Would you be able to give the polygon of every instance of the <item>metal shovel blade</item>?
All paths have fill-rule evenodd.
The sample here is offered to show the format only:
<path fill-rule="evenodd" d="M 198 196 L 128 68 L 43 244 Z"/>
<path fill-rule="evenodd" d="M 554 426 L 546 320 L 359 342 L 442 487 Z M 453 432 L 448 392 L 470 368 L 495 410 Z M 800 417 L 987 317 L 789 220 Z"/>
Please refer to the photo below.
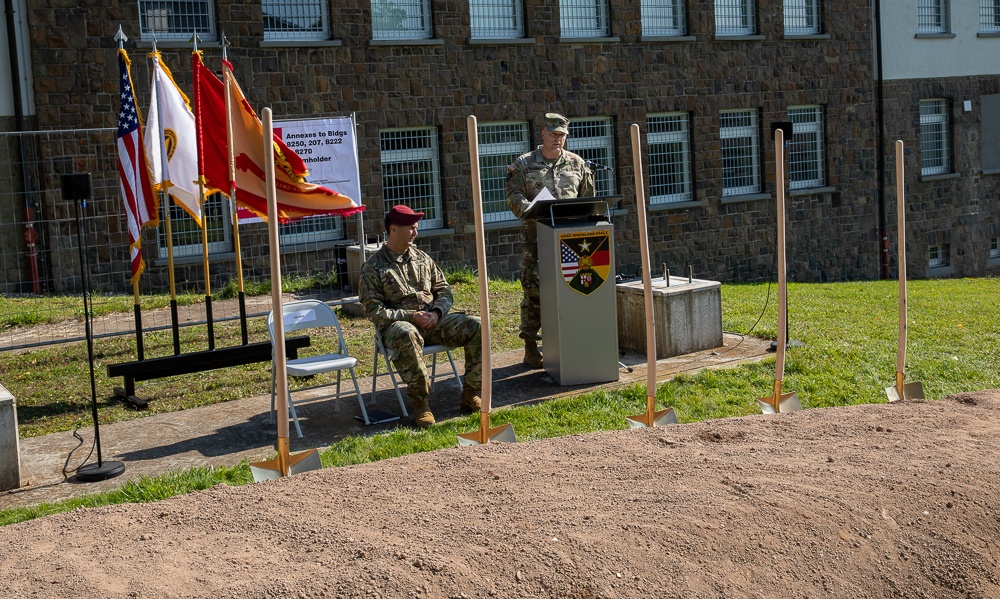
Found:
<path fill-rule="evenodd" d="M 627 417 L 627 421 L 631 429 L 654 427 L 663 426 L 673 424 L 678 424 L 678 419 L 675 411 L 671 407 L 664 410 L 648 412 L 638 415 Z"/>
<path fill-rule="evenodd" d="M 321 462 L 318 450 L 316 448 L 287 456 L 287 474 L 283 474 L 281 464 L 282 459 L 280 456 L 274 459 L 250 464 L 251 473 L 255 482 L 279 478 L 286 475 L 290 476 L 308 471 L 321 469 Z"/>
<path fill-rule="evenodd" d="M 765 397 L 757 399 L 762 414 L 776 414 L 797 411 L 802 409 L 796 392 Z"/>
<path fill-rule="evenodd" d="M 921 382 L 912 382 L 903 384 L 902 389 L 902 397 L 899 392 L 901 390 L 895 386 L 885 388 L 889 403 L 901 400 L 921 400 L 925 398 Z"/>
<path fill-rule="evenodd" d="M 464 433 L 457 435 L 458 446 L 469 446 L 485 444 L 495 442 L 516 443 L 516 437 L 512 425 L 508 423 L 498 427 L 487 428 L 471 433 Z"/>

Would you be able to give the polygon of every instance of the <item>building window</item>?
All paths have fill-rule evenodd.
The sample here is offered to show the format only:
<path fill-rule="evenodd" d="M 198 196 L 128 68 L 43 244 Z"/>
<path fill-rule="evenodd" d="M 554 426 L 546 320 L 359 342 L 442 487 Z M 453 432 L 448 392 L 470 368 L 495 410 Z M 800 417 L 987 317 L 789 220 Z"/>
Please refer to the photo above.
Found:
<path fill-rule="evenodd" d="M 469 0 L 471 20 L 471 38 L 502 39 L 521 38 L 524 34 L 524 27 L 523 6 L 521 0 Z"/>
<path fill-rule="evenodd" d="M 998 237 L 994 237 L 990 239 L 989 258 L 1000 258 L 1000 242 L 998 242 Z"/>
<path fill-rule="evenodd" d="M 324 40 L 329 39 L 329 0 L 263 0 L 262 4 L 264 31 L 264 40 Z"/>
<path fill-rule="evenodd" d="M 928 268 L 936 268 L 948 266 L 949 262 L 949 245 L 946 244 L 929 246 L 929 253 Z"/>
<path fill-rule="evenodd" d="M 650 204 L 686 201 L 692 200 L 690 138 L 689 116 L 685 111 L 676 113 L 656 114 L 647 116 L 648 146 L 648 157 L 650 177 Z"/>
<path fill-rule="evenodd" d="M 430 0 L 371 0 L 372 12 L 373 39 L 378 40 L 421 39 L 427 39 L 432 37 L 432 26 Z"/>
<path fill-rule="evenodd" d="M 784 0 L 784 25 L 785 35 L 813 35 L 822 33 L 821 25 L 819 0 Z"/>
<path fill-rule="evenodd" d="M 209 196 L 205 201 L 203 211 L 208 234 L 208 253 L 228 252 L 232 250 L 232 236 L 230 211 L 228 198 L 219 192 Z M 176 201 L 163 202 L 169 209 L 173 253 L 174 257 L 187 256 L 202 256 L 202 232 L 195 219 L 182 209 Z M 166 234 L 166 226 L 157 227 L 159 258 L 164 259 L 168 257 Z"/>
<path fill-rule="evenodd" d="M 197 34 L 205 41 L 217 39 L 213 4 L 212 0 L 139 0 L 139 14 L 140 36 L 143 41 L 160 40 L 179 40 L 188 41 L 193 34 Z"/>
<path fill-rule="evenodd" d="M 508 168 L 518 157 L 530 150 L 530 140 L 528 123 L 522 122 L 507 122 L 505 123 L 486 123 L 478 125 L 480 178 L 482 191 L 482 205 L 484 222 L 495 222 L 517 219 L 509 209 L 506 202 L 505 184 Z"/>
<path fill-rule="evenodd" d="M 336 216 L 325 215 L 305 217 L 289 223 L 279 224 L 279 238 L 282 245 L 289 245 L 314 243 L 344 238 L 343 227 L 343 219 Z"/>
<path fill-rule="evenodd" d="M 642 32 L 643 36 L 682 36 L 686 34 L 685 6 L 683 0 L 641 0 L 641 10 Z"/>
<path fill-rule="evenodd" d="M 609 27 L 608 8 L 607 0 L 560 0 L 559 4 L 560 16 L 560 26 L 561 36 L 566 38 L 585 37 L 601 37 L 608 36 L 610 31 Z"/>
<path fill-rule="evenodd" d="M 380 131 L 380 153 L 382 172 L 382 186 L 384 205 L 386 212 L 395 204 L 405 204 L 415 211 L 425 212 L 421 225 L 426 229 L 443 228 L 444 222 L 441 202 L 440 167 L 437 131 L 433 128 L 415 128 L 411 129 L 396 129 Z"/>
<path fill-rule="evenodd" d="M 787 145 L 790 165 L 790 190 L 825 186 L 825 145 L 823 110 L 822 106 L 789 107 L 789 118 L 793 124 L 793 135 Z"/>
<path fill-rule="evenodd" d="M 756 109 L 744 110 L 722 110 L 720 117 L 721 156 L 723 191 L 723 196 L 735 196 L 760 192 L 760 184 L 758 115 Z"/>
<path fill-rule="evenodd" d="M 980 0 L 980 32 L 985 33 L 1000 33 L 1000 0 Z"/>
<path fill-rule="evenodd" d="M 715 0 L 715 17 L 716 35 L 722 36 L 729 35 L 751 35 L 756 33 L 756 20 L 754 0 Z"/>
<path fill-rule="evenodd" d="M 919 101 L 920 118 L 921 175 L 928 175 L 942 174 L 950 172 L 950 158 L 949 127 L 947 107 L 947 101 L 943 99 L 929 99 Z"/>
<path fill-rule="evenodd" d="M 917 0 L 917 33 L 948 33 L 949 29 L 948 0 Z"/>
<path fill-rule="evenodd" d="M 595 192 L 596 196 L 616 195 L 616 183 L 613 170 L 615 163 L 613 129 L 613 124 L 611 118 L 588 118 L 584 119 L 571 119 L 567 144 L 567 149 L 577 154 L 582 158 L 609 168 L 607 169 L 596 169 L 594 173 L 595 185 Z"/>

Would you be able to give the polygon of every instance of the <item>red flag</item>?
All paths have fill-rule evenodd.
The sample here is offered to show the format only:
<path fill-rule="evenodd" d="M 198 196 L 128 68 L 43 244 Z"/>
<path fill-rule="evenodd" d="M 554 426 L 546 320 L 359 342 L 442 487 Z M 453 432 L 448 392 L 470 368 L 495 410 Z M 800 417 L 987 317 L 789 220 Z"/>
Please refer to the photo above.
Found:
<path fill-rule="evenodd" d="M 231 182 L 229 176 L 224 84 L 204 66 L 199 53 L 193 54 L 195 112 L 197 127 L 200 169 L 207 185 L 228 195 Z M 230 64 L 224 61 L 224 76 L 230 88 L 231 102 L 233 148 L 237 202 L 261 216 L 267 218 L 267 207 L 264 172 L 263 129 L 260 121 L 233 77 Z M 304 181 L 308 171 L 303 160 L 275 136 L 272 145 L 275 156 L 279 222 L 285 222 L 305 216 L 330 214 L 348 216 L 365 209 L 353 200 L 333 190 Z"/>
<path fill-rule="evenodd" d="M 146 266 L 140 252 L 141 241 L 141 227 L 146 226 L 156 226 L 158 222 L 158 200 L 152 190 L 142 134 L 141 116 L 136 105 L 130 71 L 130 61 L 124 49 L 119 49 L 118 54 L 121 97 L 118 119 L 117 145 L 118 149 L 118 167 L 121 191 L 125 204 L 130 241 L 131 278 L 130 283 L 135 284 Z"/>

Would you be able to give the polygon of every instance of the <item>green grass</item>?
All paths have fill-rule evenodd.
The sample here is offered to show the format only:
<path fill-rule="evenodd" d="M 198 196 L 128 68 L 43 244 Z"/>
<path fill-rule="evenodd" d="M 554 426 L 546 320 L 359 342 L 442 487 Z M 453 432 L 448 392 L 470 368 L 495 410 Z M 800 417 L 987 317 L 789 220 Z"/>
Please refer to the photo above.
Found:
<path fill-rule="evenodd" d="M 797 392 L 805 409 L 885 402 L 884 388 L 894 383 L 897 330 L 897 286 L 895 282 L 854 282 L 822 284 L 790 284 L 788 293 L 790 337 L 806 344 L 787 353 L 784 389 Z M 958 392 L 1000 387 L 1000 333 L 994 322 L 1000 311 L 1000 280 L 982 279 L 917 281 L 909 283 L 909 338 L 907 358 L 907 381 L 921 380 L 928 398 L 936 399 Z M 519 441 L 626 428 L 625 417 L 643 411 L 646 392 L 641 384 L 610 391 L 603 390 L 531 405 L 500 409 L 493 413 L 493 424 L 512 423 Z M 770 394 L 774 375 L 774 358 L 759 362 L 679 376 L 657 387 L 657 405 L 674 407 L 681 423 L 759 413 L 755 399 Z M 74 400 L 62 393 L 28 409 L 28 430 L 67 430 L 69 422 L 88 422 L 89 382 L 78 363 L 75 368 L 64 363 L 75 358 L 46 350 L 19 356 L 6 356 L 0 367 L 0 377 L 19 400 L 22 435 L 26 437 L 20 390 L 29 384 L 31 368 L 48 382 L 33 390 L 40 394 L 78 378 Z M 83 506 L 150 501 L 219 484 L 245 484 L 251 478 L 244 464 L 230 468 L 201 468 L 142 479 L 113 492 L 35 507 L 0 512 L 0 525 Z M 321 452 L 324 467 L 351 465 L 454 446 L 456 433 L 477 430 L 479 420 L 473 416 L 444 422 L 427 430 L 397 429 L 380 435 L 345 438 Z M 724 330 L 734 332 L 774 338 L 777 327 L 777 288 L 766 284 L 726 284 L 722 288 Z M 151 403 L 151 410 L 183 409 L 207 402 L 207 396 L 241 397 L 266 390 L 269 375 L 265 364 L 258 369 L 226 369 L 224 378 L 211 379 L 212 393 L 205 396 L 184 376 L 168 386 L 176 389 Z M 490 300 L 494 345 L 497 350 L 517 348 L 518 282 L 490 281 Z M 478 314 L 478 292 L 472 272 L 452 273 L 457 308 Z M 370 326 L 365 319 L 344 317 L 345 331 L 359 357 L 371 352 Z M 138 416 L 105 399 L 102 403 L 102 420 Z M 102 359 L 123 359 L 130 354 L 127 340 L 112 354 L 106 352 Z"/>

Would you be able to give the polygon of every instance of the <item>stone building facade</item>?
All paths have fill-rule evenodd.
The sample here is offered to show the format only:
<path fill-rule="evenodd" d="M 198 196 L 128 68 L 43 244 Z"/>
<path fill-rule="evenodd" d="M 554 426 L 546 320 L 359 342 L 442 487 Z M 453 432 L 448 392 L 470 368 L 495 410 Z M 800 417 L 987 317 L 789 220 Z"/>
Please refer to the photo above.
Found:
<path fill-rule="evenodd" d="M 796 121 L 789 158 L 794 179 L 787 203 L 789 280 L 804 281 L 878 279 L 881 255 L 876 143 L 878 111 L 872 12 L 854 2 L 822 0 L 805 28 L 789 12 L 803 2 L 764 0 L 749 3 L 689 0 L 679 4 L 681 27 L 664 33 L 639 0 L 609 0 L 604 30 L 582 36 L 567 15 L 579 1 L 523 1 L 523 35 L 501 39 L 479 31 L 468 0 L 429 0 L 429 38 L 384 40 L 384 1 L 348 0 L 329 4 L 329 34 L 323 39 L 297 42 L 266 39 L 263 3 L 244 0 L 209 1 L 214 30 L 229 37 L 228 57 L 249 100 L 258 110 L 269 105 L 279 120 L 353 114 L 356 118 L 365 237 L 381 234 L 383 214 L 392 201 L 410 201 L 411 183 L 391 192 L 386 145 L 398 132 L 416 131 L 431 141 L 433 193 L 418 200 L 431 202 L 436 223 L 421 230 L 421 245 L 445 266 L 470 265 L 475 259 L 467 117 L 475 114 L 480 124 L 519 133 L 525 150 L 540 144 L 540 115 L 554 110 L 572 119 L 571 141 L 610 169 L 601 173 L 605 193 L 621 200 L 613 212 L 619 274 L 636 275 L 640 259 L 630 124 L 640 125 L 646 190 L 652 196 L 648 224 L 653 262 L 683 273 L 690 264 L 696 277 L 735 282 L 775 278 L 775 150 L 771 135 L 772 123 Z M 127 35 L 140 106 L 148 106 L 148 34 L 139 34 L 141 1 L 109 3 L 93 0 L 35 0 L 28 7 L 35 121 L 40 130 L 114 127 L 118 103 L 114 34 L 120 23 Z M 952 219 L 959 227 L 919 226 L 928 239 L 949 235 L 979 240 L 986 230 L 960 228 L 968 212 L 940 199 L 957 193 L 979 198 L 984 210 L 996 211 L 995 194 L 976 176 L 921 192 L 911 209 Z M 488 224 L 487 251 L 492 275 L 515 276 L 519 259 L 519 224 L 496 209 Z M 342 240 L 290 252 L 285 261 L 315 269 L 334 268 L 343 255 L 342 243 L 361 240 L 355 221 L 346 222 Z M 903 103 L 912 86 L 887 87 L 887 136 L 920 128 L 912 113 L 891 108 Z M 160 39 L 158 46 L 182 89 L 190 89 L 190 43 Z M 266 268 L 262 225 L 245 228 L 244 254 L 248 269 Z M 146 243 L 150 285 L 166 277 L 153 238 Z M 213 253 L 213 277 L 228 278 L 234 265 L 231 249 Z M 201 44 L 206 64 L 217 71 L 222 50 L 210 35 Z M 179 260 L 179 280 L 198 280 L 201 260 Z M 986 263 L 963 263 L 954 274 L 981 275 L 997 271 Z M 753 10 L 736 18 L 716 12 L 729 4 Z M 964 142 L 975 147 L 975 128 L 970 121 Z M 953 85 L 982 85 L 985 94 L 990 84 L 977 80 Z"/>

